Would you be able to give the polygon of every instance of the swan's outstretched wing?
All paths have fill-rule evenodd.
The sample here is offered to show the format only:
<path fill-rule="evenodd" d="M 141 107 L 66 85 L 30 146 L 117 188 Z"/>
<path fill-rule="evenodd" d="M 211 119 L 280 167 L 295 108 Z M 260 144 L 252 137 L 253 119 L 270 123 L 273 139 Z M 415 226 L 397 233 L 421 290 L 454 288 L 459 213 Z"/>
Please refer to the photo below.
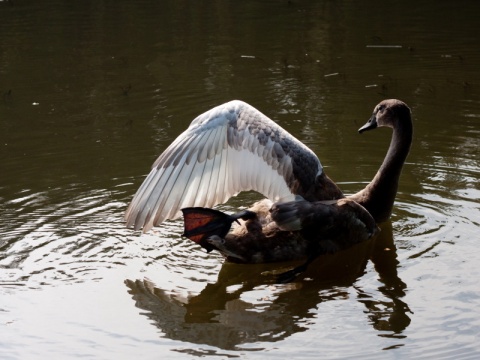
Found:
<path fill-rule="evenodd" d="M 135 195 L 125 214 L 126 226 L 146 231 L 168 219 L 174 219 L 181 215 L 180 209 L 187 207 L 212 207 L 227 200 L 242 191 L 255 190 L 274 201 L 289 201 L 312 185 L 316 176 L 322 172 L 321 164 L 313 152 L 274 122 L 253 107 L 241 101 L 231 101 L 210 110 L 194 119 L 189 128 L 176 139 L 159 157 L 153 165 L 151 171 Z"/>

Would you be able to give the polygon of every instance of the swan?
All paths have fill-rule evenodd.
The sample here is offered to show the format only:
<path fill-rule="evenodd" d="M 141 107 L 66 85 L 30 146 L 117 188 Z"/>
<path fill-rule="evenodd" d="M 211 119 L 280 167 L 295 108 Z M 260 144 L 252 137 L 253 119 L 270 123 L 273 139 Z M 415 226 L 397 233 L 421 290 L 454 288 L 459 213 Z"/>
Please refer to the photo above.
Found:
<path fill-rule="evenodd" d="M 373 237 L 378 231 L 377 224 L 386 221 L 391 215 L 402 168 L 412 143 L 413 126 L 409 107 L 401 100 L 389 99 L 378 103 L 367 123 L 359 129 L 360 133 L 380 127 L 391 127 L 393 131 L 389 148 L 382 164 L 371 182 L 362 191 L 346 197 L 338 186 L 327 176 L 317 156 L 304 144 L 258 110 L 243 101 L 235 100 L 218 106 L 196 117 L 189 126 L 155 161 L 150 172 L 134 196 L 125 213 L 126 226 L 145 232 L 167 220 L 184 216 L 185 236 L 196 242 L 208 251 L 217 250 L 229 261 L 240 263 L 255 263 L 307 259 L 304 264 L 284 274 L 283 279 L 288 280 L 305 270 L 309 263 L 322 254 L 336 252 Z M 211 208 L 226 201 L 240 192 L 254 189 L 266 198 L 254 204 L 251 208 L 230 216 Z M 229 232 L 233 222 L 241 224 Z"/>

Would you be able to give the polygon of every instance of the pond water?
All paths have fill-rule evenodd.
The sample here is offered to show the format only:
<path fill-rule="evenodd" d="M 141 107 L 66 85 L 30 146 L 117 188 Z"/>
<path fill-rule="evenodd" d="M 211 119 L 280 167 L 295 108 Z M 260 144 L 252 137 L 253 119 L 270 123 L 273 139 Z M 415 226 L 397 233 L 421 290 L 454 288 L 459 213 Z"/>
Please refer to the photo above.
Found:
<path fill-rule="evenodd" d="M 470 1 L 248 1 L 45 1 L 0 1 L 0 355 L 1 359 L 92 358 L 99 359 L 229 357 L 254 358 L 436 358 L 477 359 L 480 355 L 480 253 L 478 249 L 480 226 L 480 6 Z M 391 132 L 383 129 L 358 136 L 357 129 L 367 120 L 374 106 L 383 98 L 400 98 L 411 106 L 415 129 L 414 143 L 401 177 L 394 213 L 377 238 L 340 253 L 319 258 L 304 276 L 287 285 L 273 284 L 271 273 L 295 264 L 233 265 L 181 238 L 182 221 L 168 222 L 146 235 L 124 228 L 123 212 L 155 159 L 196 115 L 231 99 L 242 99 L 263 111 L 315 151 L 328 173 L 348 194 L 360 190 L 372 179 L 388 147 Z M 222 208 L 230 210 L 251 204 L 259 196 L 248 192 L 232 199 Z"/>

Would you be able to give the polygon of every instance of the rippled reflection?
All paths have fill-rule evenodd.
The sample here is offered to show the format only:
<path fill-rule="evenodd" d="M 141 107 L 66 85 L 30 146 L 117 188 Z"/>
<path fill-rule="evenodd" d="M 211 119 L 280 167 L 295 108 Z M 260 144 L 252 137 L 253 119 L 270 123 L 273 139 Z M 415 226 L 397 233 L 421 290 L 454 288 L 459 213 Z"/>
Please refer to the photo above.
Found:
<path fill-rule="evenodd" d="M 0 266 L 5 272 L 0 284 L 7 285 L 36 287 L 47 284 L 54 285 L 60 282 L 76 282 L 98 278 L 100 269 L 124 265 L 124 248 L 122 239 L 126 233 L 118 214 L 125 206 L 124 202 L 114 199 L 111 190 L 92 190 L 88 194 L 78 190 L 81 186 L 73 184 L 67 189 L 62 188 L 39 192 L 24 191 L 3 204 L 3 220 L 6 224 L 4 233 L 0 242 Z"/>
<path fill-rule="evenodd" d="M 407 286 L 397 275 L 398 262 L 390 222 L 382 226 L 381 234 L 375 239 L 338 254 L 319 257 L 297 282 L 284 285 L 273 284 L 273 272 L 292 264 L 244 265 L 226 263 L 222 265 L 216 281 L 208 284 L 197 295 L 185 294 L 178 288 L 167 289 L 156 286 L 152 280 L 125 280 L 137 307 L 147 311 L 146 316 L 170 339 L 215 346 L 225 350 L 241 349 L 243 345 L 260 341 L 275 342 L 309 329 L 309 321 L 320 315 L 323 302 L 340 301 L 353 297 L 364 306 L 364 311 L 367 315 L 366 321 L 383 336 L 400 338 L 410 323 L 410 309 L 403 299 Z M 368 261 L 373 264 L 380 286 L 373 292 L 362 287 L 361 278 L 366 272 Z"/>

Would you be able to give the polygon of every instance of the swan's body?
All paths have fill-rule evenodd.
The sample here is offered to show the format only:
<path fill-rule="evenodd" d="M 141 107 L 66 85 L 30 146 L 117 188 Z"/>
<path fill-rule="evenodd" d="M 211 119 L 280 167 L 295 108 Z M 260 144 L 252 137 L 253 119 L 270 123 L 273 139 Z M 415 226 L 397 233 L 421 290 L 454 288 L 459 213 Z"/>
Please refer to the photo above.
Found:
<path fill-rule="evenodd" d="M 207 234 L 198 242 L 209 250 L 214 249 L 220 251 L 228 260 L 240 262 L 263 262 L 307 258 L 323 253 L 335 251 L 372 237 L 377 230 L 376 223 L 384 221 L 390 217 L 402 167 L 409 150 L 412 138 L 412 125 L 409 108 L 400 100 L 385 100 L 376 106 L 370 121 L 358 131 L 361 132 L 381 126 L 393 127 L 392 141 L 386 157 L 376 176 L 366 188 L 355 195 L 345 198 L 342 192 L 326 175 L 319 160 L 310 149 L 256 109 L 241 101 L 232 101 L 212 109 L 194 119 L 189 128 L 176 139 L 160 156 L 153 165 L 151 171 L 137 192 L 125 215 L 127 226 L 146 231 L 168 219 L 175 219 L 181 215 L 180 209 L 192 207 L 211 207 L 224 202 L 241 191 L 252 190 L 258 191 L 269 199 L 256 204 L 253 210 L 257 215 L 250 219 L 227 235 L 220 237 L 213 233 Z"/>

